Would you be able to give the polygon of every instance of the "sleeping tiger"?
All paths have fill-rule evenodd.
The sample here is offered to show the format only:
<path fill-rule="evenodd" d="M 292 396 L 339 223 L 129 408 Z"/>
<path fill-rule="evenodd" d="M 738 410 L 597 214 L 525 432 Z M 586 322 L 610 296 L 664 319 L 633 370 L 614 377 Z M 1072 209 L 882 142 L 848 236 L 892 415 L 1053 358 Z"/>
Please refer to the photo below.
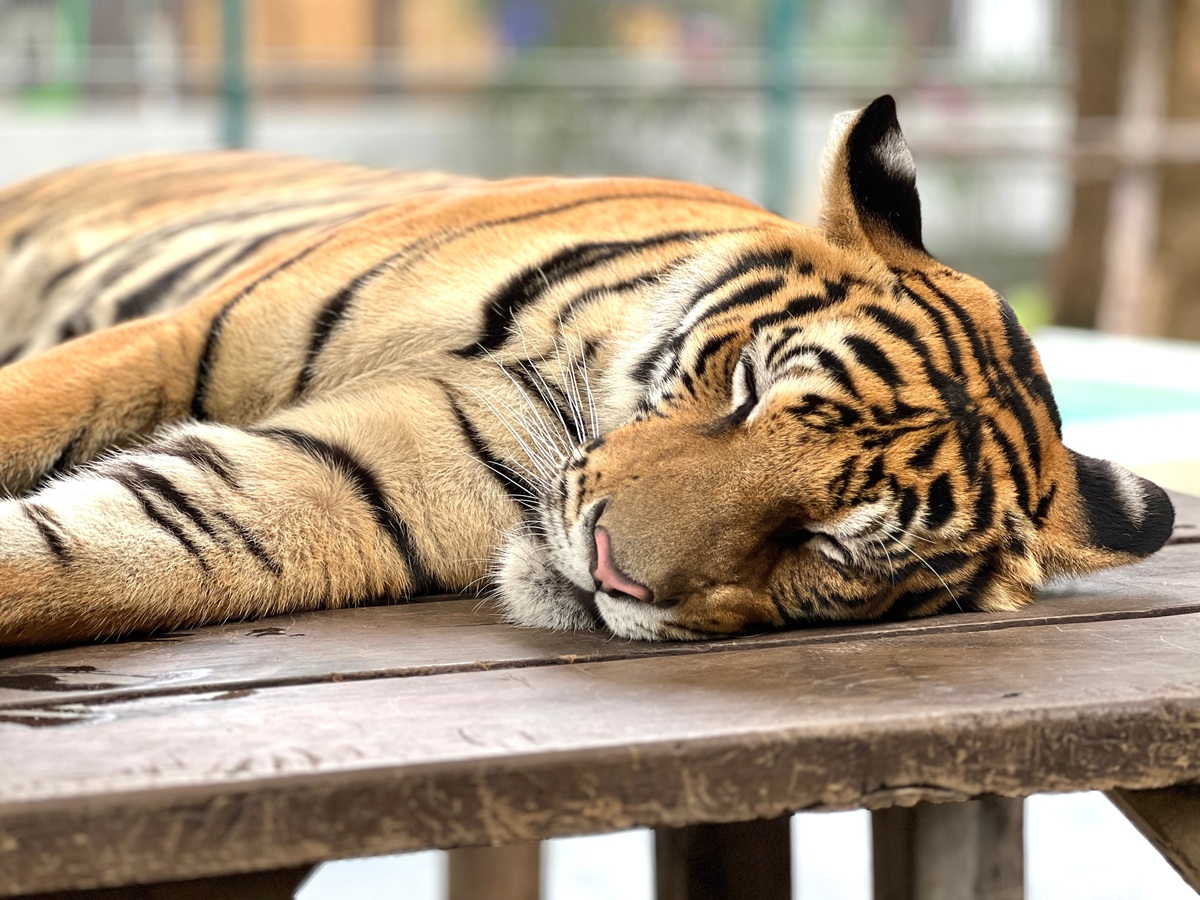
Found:
<path fill-rule="evenodd" d="M 1163 490 L 1115 465 L 1068 451 L 1039 357 L 1005 301 L 981 282 L 943 266 L 924 250 L 914 165 L 889 96 L 836 120 L 824 161 L 821 227 L 802 227 L 716 189 L 644 179 L 478 181 L 437 174 L 414 176 L 256 154 L 213 153 L 100 164 L 33 180 L 0 194 L 0 487 L 0 645 L 14 647 L 89 640 L 225 620 L 491 587 L 512 623 L 558 629 L 604 628 L 625 639 L 696 639 L 801 623 L 1020 608 L 1047 577 L 1126 563 L 1155 552 L 1171 533 L 1174 512 Z"/>

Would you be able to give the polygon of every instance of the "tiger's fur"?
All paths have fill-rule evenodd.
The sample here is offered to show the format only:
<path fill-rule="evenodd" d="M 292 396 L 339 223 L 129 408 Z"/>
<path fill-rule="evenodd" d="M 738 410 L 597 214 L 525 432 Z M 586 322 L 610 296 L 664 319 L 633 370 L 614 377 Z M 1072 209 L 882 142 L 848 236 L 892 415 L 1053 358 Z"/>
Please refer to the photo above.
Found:
<path fill-rule="evenodd" d="M 0 196 L 0 486 L 0 645 L 37 645 L 493 585 L 513 622 L 555 628 L 605 627 L 626 638 L 689 639 L 794 623 L 1019 608 L 1045 578 L 1129 562 L 1155 551 L 1170 535 L 1174 511 L 1161 489 L 1111 464 L 1069 452 L 1038 356 L 1005 301 L 979 281 L 946 268 L 924 251 L 912 160 L 887 97 L 837 122 L 825 159 L 821 228 L 799 226 L 715 189 L 641 179 L 478 181 L 441 175 L 413 176 L 255 154 L 207 154 L 102 164 L 33 180 Z"/>

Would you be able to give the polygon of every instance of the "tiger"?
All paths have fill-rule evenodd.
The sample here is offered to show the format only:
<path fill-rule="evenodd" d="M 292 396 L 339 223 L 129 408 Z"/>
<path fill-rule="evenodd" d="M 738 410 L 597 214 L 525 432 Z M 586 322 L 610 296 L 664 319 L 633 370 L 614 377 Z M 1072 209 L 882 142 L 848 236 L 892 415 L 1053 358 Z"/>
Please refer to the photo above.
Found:
<path fill-rule="evenodd" d="M 942 265 L 924 248 L 915 164 L 889 95 L 835 119 L 822 161 L 820 223 L 804 226 L 715 188 L 642 178 L 484 180 L 440 174 L 413 175 L 257 153 L 216 152 L 99 163 L 15 185 L 0 196 L 0 646 L 19 649 L 138 635 L 210 623 L 443 594 L 491 594 L 504 621 L 540 629 L 603 630 L 632 641 L 698 640 L 797 626 L 1023 608 L 1045 581 L 1140 560 L 1170 537 L 1175 512 L 1163 489 L 1115 464 L 1070 451 L 1039 355 L 1005 299 L 979 280 Z"/>

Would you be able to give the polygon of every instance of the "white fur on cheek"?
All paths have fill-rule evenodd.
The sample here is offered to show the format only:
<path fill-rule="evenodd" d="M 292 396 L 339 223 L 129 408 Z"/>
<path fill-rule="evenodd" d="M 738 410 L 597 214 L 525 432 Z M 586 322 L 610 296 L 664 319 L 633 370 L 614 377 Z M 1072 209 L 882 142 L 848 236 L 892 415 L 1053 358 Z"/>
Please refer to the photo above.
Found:
<path fill-rule="evenodd" d="M 552 567 L 543 547 L 531 536 L 518 533 L 509 537 L 500 552 L 497 580 L 500 601 L 505 620 L 513 624 L 556 630 L 592 630 L 595 626 L 590 614 L 571 594 L 572 589 L 565 577 Z"/>

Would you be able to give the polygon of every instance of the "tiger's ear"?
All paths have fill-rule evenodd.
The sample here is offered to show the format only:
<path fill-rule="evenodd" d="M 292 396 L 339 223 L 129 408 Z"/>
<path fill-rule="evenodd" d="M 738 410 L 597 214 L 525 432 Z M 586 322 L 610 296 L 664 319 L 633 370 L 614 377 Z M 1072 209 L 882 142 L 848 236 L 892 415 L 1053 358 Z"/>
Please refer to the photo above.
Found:
<path fill-rule="evenodd" d="M 830 242 L 847 247 L 871 247 L 889 264 L 897 264 L 916 255 L 916 264 L 928 263 L 929 257 L 923 246 L 920 201 L 916 186 L 916 170 L 914 161 L 897 119 L 895 101 L 885 94 L 860 111 L 841 114 L 835 118 L 822 161 L 822 228 Z"/>
<path fill-rule="evenodd" d="M 1066 449 L 1073 477 L 1060 480 L 1041 533 L 1045 563 L 1050 573 L 1080 573 L 1136 561 L 1159 550 L 1171 536 L 1174 524 L 1174 508 L 1165 491 L 1157 485 L 1112 462 L 1091 457 Z"/>

